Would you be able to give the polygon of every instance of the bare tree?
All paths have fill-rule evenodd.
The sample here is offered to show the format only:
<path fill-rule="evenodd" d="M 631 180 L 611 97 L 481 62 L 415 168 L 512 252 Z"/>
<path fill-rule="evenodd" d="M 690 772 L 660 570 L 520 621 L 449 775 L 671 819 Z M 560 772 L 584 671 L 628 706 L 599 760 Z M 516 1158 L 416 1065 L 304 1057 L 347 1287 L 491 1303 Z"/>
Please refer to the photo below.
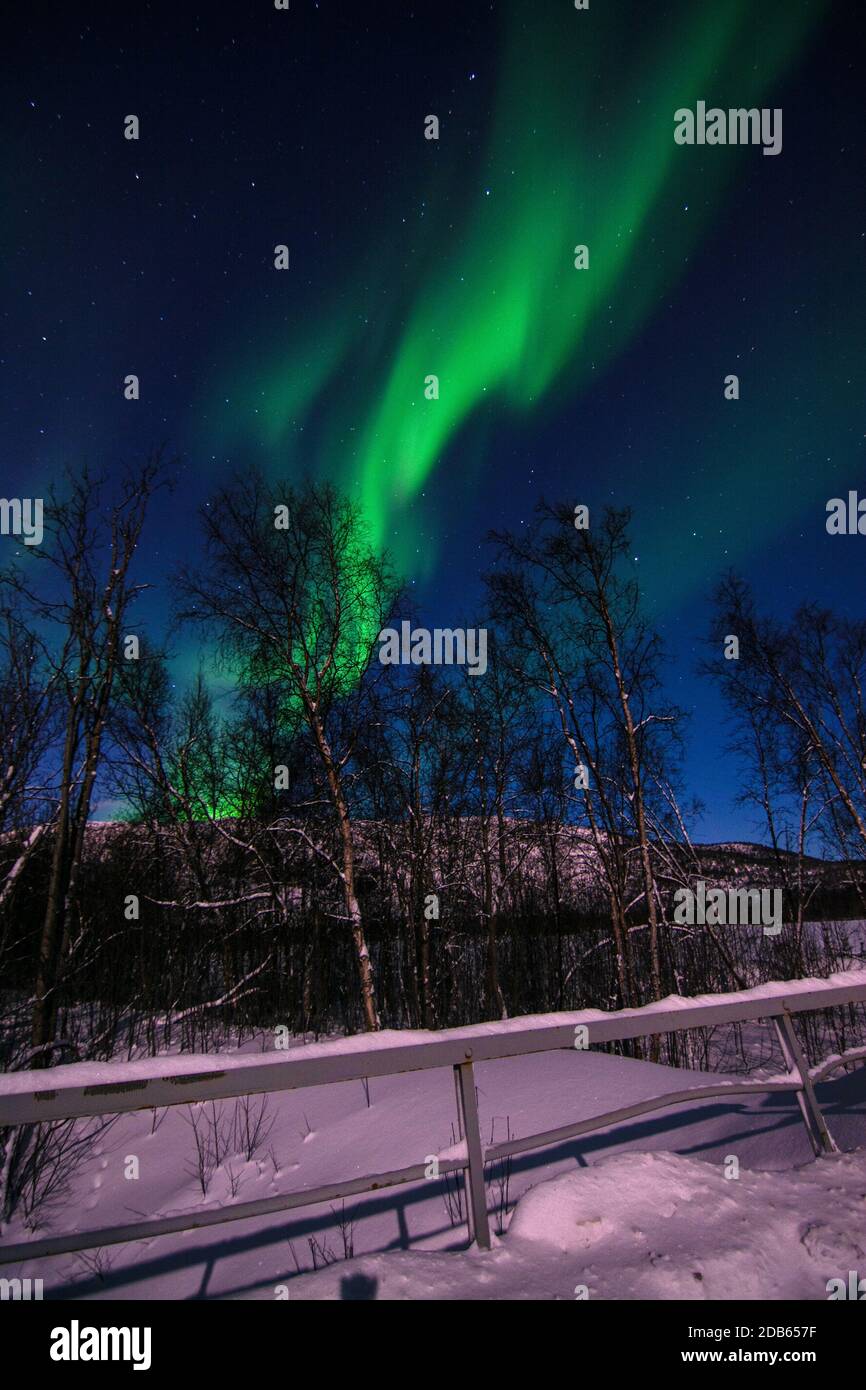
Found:
<path fill-rule="evenodd" d="M 739 750 L 750 759 L 755 774 L 753 796 L 760 804 L 774 846 L 779 842 L 776 821 L 787 803 L 788 819 L 801 824 L 816 821 L 836 853 L 863 858 L 866 853 L 866 708 L 863 695 L 866 678 L 866 622 L 844 620 L 811 604 L 800 607 L 788 624 L 759 615 L 750 589 L 738 576 L 729 573 L 718 586 L 711 638 L 714 655 L 704 668 L 719 681 L 735 722 Z M 738 659 L 724 659 L 723 644 L 731 636 L 738 641 Z"/>
<path fill-rule="evenodd" d="M 0 964 L 11 923 L 11 906 L 28 864 L 49 829 L 56 804 L 49 752 L 57 733 L 60 714 L 58 682 L 48 669 L 41 639 L 24 618 L 16 602 L 15 575 L 0 577 L 3 604 L 0 608 L 0 833 L 15 849 L 4 868 L 0 891 Z"/>
<path fill-rule="evenodd" d="M 379 1028 L 373 970 L 356 885 L 356 850 L 349 793 L 352 755 L 363 718 L 363 688 L 376 648 L 376 641 L 397 591 L 385 560 L 369 547 L 358 509 L 328 486 L 267 485 L 260 476 L 250 476 L 221 491 L 201 513 L 208 557 L 200 570 L 185 569 L 179 577 L 182 618 L 204 624 L 217 636 L 224 659 L 231 665 L 241 688 L 275 691 L 284 728 L 310 738 L 324 778 L 339 834 L 339 857 L 313 841 L 303 826 L 292 829 L 328 864 L 343 888 L 344 917 L 354 944 L 365 1028 Z"/>
<path fill-rule="evenodd" d="M 41 1066 L 50 1061 L 63 967 L 76 926 L 77 888 L 86 828 L 103 751 L 105 729 L 117 691 L 121 646 L 131 605 L 146 585 L 132 582 L 130 571 L 151 496 L 160 479 L 161 460 L 157 454 L 126 474 L 115 498 L 105 499 L 105 482 L 84 469 L 79 476 L 68 475 L 65 494 L 51 490 L 46 507 L 45 544 L 34 550 L 34 560 L 44 567 L 41 574 L 18 570 L 9 581 L 19 599 L 26 601 L 45 636 L 43 643 L 47 693 L 61 702 L 62 745 L 55 775 L 56 804 L 51 815 L 51 867 L 40 939 L 31 1028 L 32 1065 Z"/>
<path fill-rule="evenodd" d="M 607 510 L 598 528 L 577 528 L 572 508 L 541 503 L 535 524 L 519 536 L 500 534 L 493 537 L 499 548 L 499 565 L 488 578 L 494 612 L 506 624 L 508 649 L 515 654 L 523 680 L 551 702 L 564 740 L 581 772 L 575 784 L 582 793 L 583 810 L 606 881 L 617 952 L 619 986 L 624 1003 L 637 1002 L 626 915 L 643 902 L 649 933 L 650 998 L 662 997 L 659 901 L 647 815 L 647 764 L 663 760 L 661 732 L 675 725 L 677 712 L 659 706 L 659 640 L 642 618 L 637 584 L 623 570 L 628 551 L 628 511 Z M 626 895 L 630 880 L 629 859 L 635 849 L 641 892 L 630 902 Z"/>

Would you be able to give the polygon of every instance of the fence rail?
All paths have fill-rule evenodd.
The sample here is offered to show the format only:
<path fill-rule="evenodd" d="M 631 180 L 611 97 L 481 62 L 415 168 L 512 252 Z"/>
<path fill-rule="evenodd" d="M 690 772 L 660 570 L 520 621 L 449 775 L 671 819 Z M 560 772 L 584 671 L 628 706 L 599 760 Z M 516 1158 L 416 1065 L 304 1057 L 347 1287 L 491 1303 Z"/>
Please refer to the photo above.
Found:
<path fill-rule="evenodd" d="M 809 1071 L 791 1020 L 794 1014 L 866 1002 L 866 970 L 814 979 L 776 983 L 730 994 L 682 998 L 675 996 L 641 1008 L 607 1012 L 596 1010 L 539 1015 L 436 1032 L 386 1032 L 315 1044 L 262 1056 L 185 1055 L 123 1063 L 75 1063 L 46 1070 L 0 1074 L 0 1127 L 109 1114 L 288 1090 L 452 1066 L 463 1154 L 438 1161 L 439 1175 L 464 1172 L 470 1232 L 481 1249 L 490 1245 L 483 1165 L 597 1130 L 663 1108 L 725 1096 L 795 1092 L 815 1154 L 837 1151 L 815 1095 L 814 1083 L 849 1063 L 866 1061 L 866 1048 L 854 1048 Z M 475 1063 L 755 1020 L 770 1020 L 775 1026 L 788 1070 L 787 1076 L 768 1080 L 701 1083 L 540 1133 L 483 1148 L 479 1127 L 473 1067 Z M 130 1241 L 275 1213 L 425 1179 L 425 1163 L 258 1200 L 121 1226 L 0 1245 L 0 1264 Z"/>

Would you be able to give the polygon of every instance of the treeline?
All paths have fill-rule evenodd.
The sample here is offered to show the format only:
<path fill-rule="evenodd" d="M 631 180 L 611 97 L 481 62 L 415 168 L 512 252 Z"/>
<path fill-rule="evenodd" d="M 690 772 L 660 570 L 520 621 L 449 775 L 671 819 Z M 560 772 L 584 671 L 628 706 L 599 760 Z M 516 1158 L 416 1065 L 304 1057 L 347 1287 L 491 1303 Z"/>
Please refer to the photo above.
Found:
<path fill-rule="evenodd" d="M 80 1056 L 133 1056 L 174 1046 L 203 1052 L 279 1028 L 310 1037 L 363 1027 L 351 938 L 340 926 L 340 899 L 315 853 L 278 850 L 282 828 L 273 826 L 267 839 L 284 875 L 278 909 L 254 861 L 213 828 L 202 836 L 211 893 L 206 906 L 191 901 L 188 872 L 172 826 L 94 825 L 88 830 L 80 878 L 87 923 L 65 961 L 65 985 L 56 1026 L 66 1060 Z M 477 824 L 458 816 L 432 830 L 429 861 L 435 882 L 445 886 L 448 867 L 461 866 L 438 896 L 440 913 L 427 919 L 427 992 L 422 994 L 415 933 L 406 906 L 408 851 L 399 828 L 357 822 L 358 894 L 382 1018 L 390 1026 L 449 1026 L 488 1018 L 490 941 L 474 886 L 484 881 Z M 509 821 L 505 851 L 509 887 L 501 897 L 495 937 L 497 981 L 512 1014 L 589 1006 L 616 1007 L 614 943 L 587 834 L 572 827 Z M 665 964 L 683 995 L 737 988 L 743 983 L 846 968 L 859 949 L 857 928 L 835 921 L 767 939 L 757 927 L 720 931 L 729 961 L 705 930 L 670 927 L 664 930 Z M 5 981 L 7 1048 L 26 1036 L 32 952 L 38 939 L 51 855 L 44 849 L 32 857 L 24 880 L 17 930 L 23 949 Z M 681 1065 L 710 1065 L 709 1040 L 673 1036 L 664 1054 Z M 636 909 L 628 927 L 638 976 L 649 972 L 648 934 Z M 146 886 L 130 918 L 129 885 Z M 672 904 L 664 897 L 660 917 L 670 924 Z M 736 875 L 721 869 L 714 881 L 738 882 Z M 332 851 L 336 846 L 323 827 L 320 842 Z M 555 853 L 558 873 L 548 872 Z"/>
<path fill-rule="evenodd" d="M 790 922 L 776 939 L 756 929 L 676 925 L 671 897 L 707 872 L 688 830 L 697 809 L 682 802 L 680 766 L 685 720 L 664 689 L 665 653 L 643 610 L 630 556 L 627 512 L 610 509 L 584 526 L 583 509 L 543 503 L 521 534 L 491 535 L 483 608 L 465 625 L 488 631 L 485 673 L 460 665 L 382 665 L 380 631 L 415 617 L 386 557 L 371 547 L 357 506 L 328 486 L 276 484 L 252 474 L 219 491 L 203 510 L 197 558 L 173 578 L 176 624 L 221 670 L 228 693 L 217 698 L 204 672 L 184 692 L 174 690 L 168 648 L 143 629 L 137 602 L 148 582 L 138 555 L 149 505 L 165 474 L 157 457 L 112 490 L 85 473 L 45 503 L 45 545 L 3 574 L 0 610 L 0 961 L 3 989 L 2 1065 L 31 1066 L 166 1046 L 208 1047 L 218 1035 L 282 1026 L 305 1032 L 397 1026 L 435 1027 L 544 1009 L 636 1006 L 671 993 L 695 993 L 846 967 L 852 951 L 845 930 L 808 926 L 826 882 L 863 904 L 866 837 L 866 626 L 806 607 L 787 625 L 760 616 L 745 585 L 729 576 L 717 591 L 705 667 L 727 698 L 745 805 L 759 813 Z M 93 806 L 111 798 L 126 824 L 93 826 Z M 703 1065 L 695 1040 L 679 1039 L 669 1059 Z"/>

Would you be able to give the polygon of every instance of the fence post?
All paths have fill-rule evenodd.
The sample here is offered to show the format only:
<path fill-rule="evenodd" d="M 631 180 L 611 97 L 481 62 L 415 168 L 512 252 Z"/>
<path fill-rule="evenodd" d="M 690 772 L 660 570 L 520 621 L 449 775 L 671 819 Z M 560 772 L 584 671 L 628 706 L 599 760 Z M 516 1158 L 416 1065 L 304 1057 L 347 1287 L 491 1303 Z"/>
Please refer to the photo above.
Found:
<path fill-rule="evenodd" d="M 816 1155 L 840 1152 L 830 1132 L 818 1103 L 806 1060 L 796 1035 L 790 1012 L 786 1009 L 785 1013 L 774 1020 L 782 1051 L 789 1073 L 799 1075 L 803 1088 L 796 1093 L 799 1107 Z"/>
<path fill-rule="evenodd" d="M 468 1166 L 465 1179 L 467 1206 L 471 1233 L 480 1249 L 490 1249 L 490 1239 L 484 1178 L 484 1166 L 472 1061 L 468 1060 L 454 1066 L 454 1071 L 458 1101 L 458 1111 L 460 1130 L 467 1146 Z"/>

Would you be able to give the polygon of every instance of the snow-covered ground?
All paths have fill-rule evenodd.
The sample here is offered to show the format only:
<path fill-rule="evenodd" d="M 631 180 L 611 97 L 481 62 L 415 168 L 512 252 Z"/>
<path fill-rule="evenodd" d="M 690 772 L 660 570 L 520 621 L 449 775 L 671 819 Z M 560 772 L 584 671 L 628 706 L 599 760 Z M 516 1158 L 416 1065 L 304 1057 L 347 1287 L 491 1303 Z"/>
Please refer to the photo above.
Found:
<path fill-rule="evenodd" d="M 89 1298 L 295 1297 L 478 1298 L 573 1298 L 579 1284 L 594 1298 L 825 1297 L 826 1280 L 866 1266 L 866 1067 L 819 1086 L 827 1120 L 845 1155 L 815 1162 L 793 1095 L 726 1097 L 667 1110 L 512 1160 L 506 1205 L 501 1169 L 487 1186 L 492 1228 L 501 1235 L 491 1253 L 465 1252 L 466 1230 L 455 1208 L 455 1188 L 435 1179 L 347 1200 L 344 1207 L 321 1206 L 0 1269 L 0 1274 L 43 1278 L 47 1295 Z M 272 1095 L 264 1116 L 271 1129 L 248 1161 L 231 1141 L 202 1198 L 189 1107 L 123 1115 L 100 1139 L 66 1195 L 35 1235 L 82 1230 L 257 1198 L 422 1162 L 448 1149 L 456 1139 L 454 1089 L 450 1069 L 370 1080 L 349 1082 Z M 484 1141 L 537 1132 L 668 1091 L 710 1083 L 714 1077 L 596 1053 L 571 1050 L 479 1063 L 475 1069 Z M 238 1102 L 194 1107 L 203 1136 L 214 1118 L 227 1134 Z M 27 1236 L 19 1225 L 4 1231 L 4 1243 Z M 740 1164 L 740 1178 L 726 1177 L 732 1155 Z"/>
<path fill-rule="evenodd" d="M 468 1251 L 462 1254 L 397 1253 L 356 1259 L 298 1279 L 286 1291 L 293 1299 L 502 1300 L 539 1299 L 826 1300 L 829 1279 L 841 1279 L 847 1287 L 850 1271 L 866 1272 L 866 1151 L 811 1163 L 786 1173 L 742 1170 L 738 1178 L 725 1177 L 723 1166 L 669 1152 L 622 1153 L 536 1185 L 520 1200 L 505 1237 L 490 1252 Z"/>

